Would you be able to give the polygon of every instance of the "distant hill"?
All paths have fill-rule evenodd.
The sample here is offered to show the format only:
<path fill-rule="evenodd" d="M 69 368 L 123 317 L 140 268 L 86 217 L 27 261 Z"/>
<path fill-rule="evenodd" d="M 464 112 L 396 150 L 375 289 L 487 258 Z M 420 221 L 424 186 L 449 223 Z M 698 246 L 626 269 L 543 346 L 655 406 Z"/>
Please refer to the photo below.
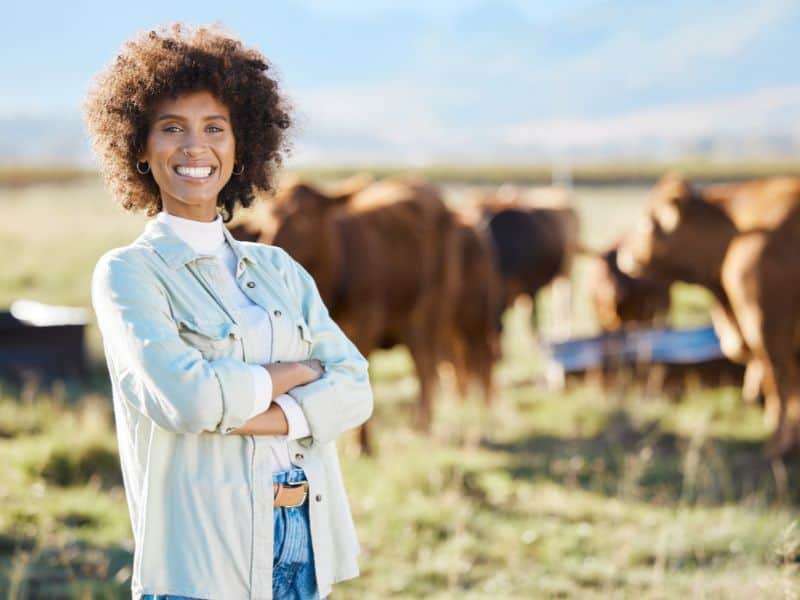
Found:
<path fill-rule="evenodd" d="M 688 156 L 695 160 L 747 162 L 772 162 L 800 158 L 800 135 L 794 134 L 787 128 L 787 132 L 698 134 L 695 138 L 690 133 L 671 137 L 620 131 L 619 140 L 610 136 L 594 140 L 589 132 L 584 143 L 572 134 L 570 146 L 554 151 L 542 143 L 537 144 L 535 130 L 529 133 L 531 142 L 522 146 L 477 140 L 472 144 L 464 144 L 459 147 L 449 146 L 444 139 L 438 152 L 423 148 L 417 156 L 412 148 L 399 149 L 366 135 L 332 136 L 307 130 L 296 136 L 293 153 L 287 165 L 301 167 L 346 164 L 387 164 L 416 167 L 425 165 L 456 164 L 474 165 L 518 163 L 570 166 L 585 164 L 624 162 L 675 162 Z M 62 165 L 88 169 L 95 167 L 88 140 L 79 116 L 62 118 L 48 117 L 0 118 L 0 165 Z"/>
<path fill-rule="evenodd" d="M 79 117 L 75 115 L 62 117 L 0 117 L 0 164 L 54 164 L 90 167 L 93 163 L 87 137 Z"/>

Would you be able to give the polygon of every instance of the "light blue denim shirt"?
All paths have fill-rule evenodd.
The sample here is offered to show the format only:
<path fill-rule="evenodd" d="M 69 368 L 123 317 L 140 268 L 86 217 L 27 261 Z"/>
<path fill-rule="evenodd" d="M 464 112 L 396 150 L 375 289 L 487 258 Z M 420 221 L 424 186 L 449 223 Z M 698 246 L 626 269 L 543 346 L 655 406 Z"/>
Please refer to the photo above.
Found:
<path fill-rule="evenodd" d="M 135 543 L 132 588 L 133 599 L 144 593 L 174 594 L 211 599 L 270 599 L 272 595 L 273 526 L 271 453 L 265 436 L 229 434 L 243 424 L 257 400 L 247 356 L 261 343 L 260 332 L 238 322 L 218 291 L 224 283 L 214 258 L 198 255 L 165 224 L 150 220 L 143 234 L 128 247 L 113 249 L 99 259 L 92 278 L 92 300 L 102 337 L 110 376 L 121 465 Z M 329 316 L 310 275 L 284 251 L 274 246 L 236 241 L 226 229 L 225 235 L 237 258 L 236 280 L 243 293 L 271 314 L 273 361 L 288 361 L 317 358 L 326 366 L 323 378 L 290 391 L 308 419 L 311 436 L 289 442 L 293 463 L 303 468 L 309 481 L 309 512 L 319 594 L 329 595 L 333 583 L 357 576 L 359 547 L 340 470 L 335 442 L 338 435 L 368 420 L 373 404 L 366 360 Z"/>

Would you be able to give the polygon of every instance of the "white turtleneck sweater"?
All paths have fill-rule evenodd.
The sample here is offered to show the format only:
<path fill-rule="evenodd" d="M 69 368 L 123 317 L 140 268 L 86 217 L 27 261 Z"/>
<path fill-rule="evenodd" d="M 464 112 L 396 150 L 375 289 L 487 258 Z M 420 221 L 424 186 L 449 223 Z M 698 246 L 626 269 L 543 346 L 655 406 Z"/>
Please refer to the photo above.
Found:
<path fill-rule="evenodd" d="M 239 288 L 235 278 L 236 256 L 226 240 L 222 229 L 224 225 L 220 214 L 213 222 L 204 222 L 178 217 L 162 211 L 155 218 L 166 225 L 198 254 L 214 256 L 220 264 L 221 272 L 227 283 L 226 289 L 218 291 L 231 302 L 236 313 L 237 321 L 244 322 L 264 332 L 263 354 L 253 357 L 252 369 L 255 375 L 256 397 L 263 400 L 253 407 L 253 411 L 249 418 L 266 411 L 272 401 L 272 382 L 268 372 L 261 365 L 271 363 L 269 340 L 272 336 L 271 323 L 269 317 L 264 309 L 251 301 Z M 289 427 L 288 434 L 284 436 L 258 436 L 268 438 L 273 455 L 273 462 L 275 473 L 292 468 L 287 441 L 310 435 L 309 425 L 302 410 L 294 399 L 285 393 L 276 397 L 274 401 L 285 413 Z"/>

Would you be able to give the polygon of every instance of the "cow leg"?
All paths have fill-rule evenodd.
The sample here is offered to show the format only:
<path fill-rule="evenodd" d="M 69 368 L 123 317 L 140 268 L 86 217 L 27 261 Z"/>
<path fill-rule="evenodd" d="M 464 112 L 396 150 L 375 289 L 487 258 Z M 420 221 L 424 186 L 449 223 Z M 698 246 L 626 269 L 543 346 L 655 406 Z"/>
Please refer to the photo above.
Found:
<path fill-rule="evenodd" d="M 745 402 L 749 404 L 755 404 L 759 399 L 764 382 L 764 369 L 762 361 L 757 358 L 753 357 L 747 363 L 744 376 L 742 391 L 742 395 Z"/>
<path fill-rule="evenodd" d="M 554 279 L 551 285 L 551 298 L 553 304 L 551 314 L 554 320 L 552 328 L 552 338 L 558 340 L 566 340 L 571 336 L 572 330 L 572 287 L 570 278 L 566 275 L 560 275 Z"/>
<path fill-rule="evenodd" d="M 800 447 L 800 373 L 795 357 L 798 326 L 797 308 L 793 303 L 792 295 L 786 292 L 787 274 L 782 267 L 784 261 L 775 261 L 769 252 L 768 237 L 762 234 L 752 234 L 738 238 L 731 244 L 723 266 L 723 283 L 745 342 L 763 368 L 763 387 L 765 395 L 765 417 L 768 424 L 774 427 L 774 433 L 768 445 L 768 453 L 773 456 L 780 456 Z"/>
<path fill-rule="evenodd" d="M 437 357 L 435 352 L 425 348 L 425 340 L 421 343 L 410 343 L 409 347 L 419 380 L 419 400 L 415 417 L 415 426 L 418 431 L 429 432 L 431 427 L 432 419 L 432 398 L 437 378 Z"/>
<path fill-rule="evenodd" d="M 753 404 L 757 402 L 761 393 L 764 376 L 764 367 L 761 361 L 753 356 L 746 343 L 731 307 L 726 302 L 714 302 L 711 311 L 712 323 L 719 339 L 722 352 L 728 359 L 738 363 L 745 363 L 746 367 L 742 390 L 742 396 L 745 402 Z"/>
<path fill-rule="evenodd" d="M 768 453 L 773 457 L 782 456 L 792 451 L 800 450 L 800 366 L 795 358 L 798 325 L 795 314 L 784 312 L 781 306 L 770 306 L 775 312 L 766 313 L 763 334 L 765 352 L 761 362 L 764 368 L 763 387 L 765 398 L 765 418 L 768 425 L 774 428 L 774 433 L 768 447 Z M 781 319 L 782 315 L 791 315 L 788 323 Z"/>
<path fill-rule="evenodd" d="M 791 451 L 800 449 L 800 375 L 796 361 L 792 357 L 787 358 L 782 355 L 783 350 L 789 345 L 778 342 L 770 345 L 775 347 L 769 348 L 770 359 L 766 360 L 765 381 L 770 379 L 769 392 L 766 396 L 767 419 L 776 425 L 768 447 L 768 453 L 772 456 L 782 456 Z"/>
<path fill-rule="evenodd" d="M 476 366 L 476 370 L 480 383 L 485 405 L 488 407 L 491 406 L 494 393 L 493 384 L 493 363 L 494 361 L 491 350 L 480 358 Z"/>
<path fill-rule="evenodd" d="M 728 359 L 741 364 L 745 364 L 750 358 L 750 352 L 746 344 L 732 309 L 728 304 L 720 302 L 716 302 L 712 305 L 711 312 L 711 318 L 714 329 L 720 341 L 720 347 L 722 352 Z"/>
<path fill-rule="evenodd" d="M 470 349 L 466 340 L 459 334 L 452 334 L 451 348 L 452 354 L 451 359 L 455 376 L 455 381 L 458 393 L 461 400 L 465 399 L 468 391 L 470 375 L 469 358 Z"/>
<path fill-rule="evenodd" d="M 537 298 L 535 293 L 528 296 L 529 302 L 529 306 L 522 305 L 529 313 L 528 318 L 533 336 L 538 340 L 540 336 L 540 329 L 541 321 L 537 304 Z M 520 301 L 518 300 L 516 305 L 520 305 Z"/>
<path fill-rule="evenodd" d="M 493 365 L 498 352 L 495 347 L 497 345 L 490 334 L 487 338 L 473 341 L 468 350 L 468 367 L 470 374 L 476 378 L 479 383 L 485 406 L 490 406 L 492 402 L 493 390 Z"/>
<path fill-rule="evenodd" d="M 358 428 L 358 437 L 360 454 L 371 455 L 373 454 L 373 447 L 371 442 L 370 425 L 370 420 L 368 419 Z"/>
<path fill-rule="evenodd" d="M 761 396 L 764 379 L 764 367 L 761 361 L 753 356 L 747 345 L 731 308 L 727 303 L 716 302 L 712 305 L 711 312 L 712 323 L 719 339 L 722 353 L 731 361 L 746 364 L 746 368 L 742 386 L 742 399 L 749 404 L 755 404 Z M 771 414 L 764 417 L 770 426 L 774 426 L 777 415 Z"/>

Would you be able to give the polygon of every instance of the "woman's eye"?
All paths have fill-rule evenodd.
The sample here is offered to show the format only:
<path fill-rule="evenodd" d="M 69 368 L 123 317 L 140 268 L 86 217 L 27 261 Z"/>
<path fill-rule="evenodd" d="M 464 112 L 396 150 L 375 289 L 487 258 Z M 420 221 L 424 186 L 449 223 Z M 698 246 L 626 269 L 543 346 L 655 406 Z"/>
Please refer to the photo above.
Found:
<path fill-rule="evenodd" d="M 215 126 L 209 126 L 207 130 L 213 133 L 222 132 L 223 130 L 222 128 Z"/>
<path fill-rule="evenodd" d="M 168 126 L 163 129 L 164 132 L 180 132 L 180 128 L 178 126 L 172 125 L 174 126 Z"/>

